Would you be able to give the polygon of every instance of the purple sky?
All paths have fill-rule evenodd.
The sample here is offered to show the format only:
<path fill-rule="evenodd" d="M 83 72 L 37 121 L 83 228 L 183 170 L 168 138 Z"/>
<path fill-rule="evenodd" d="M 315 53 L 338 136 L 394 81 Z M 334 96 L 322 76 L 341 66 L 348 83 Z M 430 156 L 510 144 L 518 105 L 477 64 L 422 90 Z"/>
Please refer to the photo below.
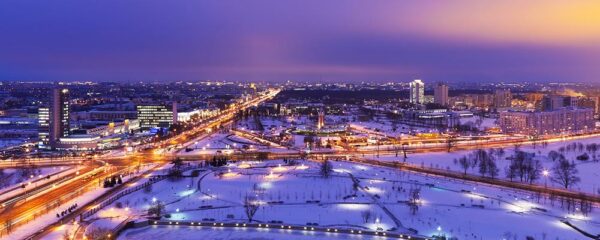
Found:
<path fill-rule="evenodd" d="M 172 1 L 142 0 L 50 1 L 2 0 L 0 6 L 0 80 L 93 80 L 97 81 L 214 80 L 293 80 L 408 81 L 416 77 L 431 81 L 569 81 L 599 82 L 600 72 L 600 1 L 513 0 L 501 1 L 422 1 L 257 0 L 229 1 L 178 0 Z"/>

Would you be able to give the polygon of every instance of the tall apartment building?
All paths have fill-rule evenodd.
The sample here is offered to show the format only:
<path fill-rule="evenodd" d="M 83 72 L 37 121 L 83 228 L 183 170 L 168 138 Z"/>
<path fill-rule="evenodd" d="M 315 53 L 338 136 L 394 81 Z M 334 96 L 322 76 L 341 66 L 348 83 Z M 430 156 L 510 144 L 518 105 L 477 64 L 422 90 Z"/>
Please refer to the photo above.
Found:
<path fill-rule="evenodd" d="M 500 127 L 504 133 L 511 134 L 540 135 L 562 134 L 586 132 L 591 131 L 595 129 L 594 110 L 589 108 L 573 108 L 569 107 L 551 111 L 539 112 L 541 111 L 509 111 L 500 113 L 499 123 Z"/>
<path fill-rule="evenodd" d="M 417 104 L 424 104 L 425 100 L 424 91 L 425 84 L 419 79 L 413 80 L 415 81 L 410 82 L 410 90 L 409 88 L 410 96 L 410 103 Z"/>
<path fill-rule="evenodd" d="M 439 83 L 435 86 L 434 91 L 434 103 L 444 106 L 447 106 L 449 102 L 448 95 L 449 90 L 448 85 L 441 83 Z"/>
<path fill-rule="evenodd" d="M 495 92 L 495 99 L 494 104 L 496 108 L 504 108 L 511 107 L 512 103 L 512 94 L 510 90 L 511 89 L 497 89 Z"/>

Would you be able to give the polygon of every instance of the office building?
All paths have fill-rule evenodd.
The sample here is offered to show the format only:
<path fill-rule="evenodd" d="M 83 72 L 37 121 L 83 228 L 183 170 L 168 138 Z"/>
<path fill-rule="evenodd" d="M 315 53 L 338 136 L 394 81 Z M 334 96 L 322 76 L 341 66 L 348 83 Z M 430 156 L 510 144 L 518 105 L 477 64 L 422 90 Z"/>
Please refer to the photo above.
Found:
<path fill-rule="evenodd" d="M 69 135 L 70 127 L 70 123 L 69 116 L 70 112 L 69 95 L 69 89 L 52 89 L 52 100 L 50 106 L 50 110 L 49 114 L 50 118 L 49 123 L 49 142 L 50 146 L 54 147 L 60 140 L 60 138 L 66 137 Z"/>
<path fill-rule="evenodd" d="M 420 79 L 413 80 L 415 81 L 410 82 L 410 90 L 409 88 L 410 96 L 410 103 L 416 104 L 416 105 L 420 104 L 424 104 L 425 100 L 424 93 L 424 89 L 425 85 L 424 84 Z"/>
<path fill-rule="evenodd" d="M 449 89 L 447 85 L 442 83 L 439 83 L 435 86 L 434 91 L 434 103 L 438 104 L 442 106 L 447 106 L 449 102 L 448 99 L 448 95 Z"/>
<path fill-rule="evenodd" d="M 137 115 L 140 127 L 143 131 L 152 128 L 158 128 L 156 127 L 166 128 L 170 127 L 172 124 L 177 122 L 176 117 L 178 113 L 173 111 L 173 105 L 162 105 L 157 104 L 153 105 L 137 105 Z"/>

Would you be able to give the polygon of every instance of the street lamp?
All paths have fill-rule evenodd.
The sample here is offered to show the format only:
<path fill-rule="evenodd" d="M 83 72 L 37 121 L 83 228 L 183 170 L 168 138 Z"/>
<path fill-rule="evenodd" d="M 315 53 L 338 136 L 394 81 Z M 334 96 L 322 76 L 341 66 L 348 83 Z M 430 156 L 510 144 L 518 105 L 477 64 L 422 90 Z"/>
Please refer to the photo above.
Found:
<path fill-rule="evenodd" d="M 545 188 L 547 188 L 547 180 L 549 173 L 549 171 L 547 170 L 543 170 L 542 174 L 543 174 L 545 181 Z"/>

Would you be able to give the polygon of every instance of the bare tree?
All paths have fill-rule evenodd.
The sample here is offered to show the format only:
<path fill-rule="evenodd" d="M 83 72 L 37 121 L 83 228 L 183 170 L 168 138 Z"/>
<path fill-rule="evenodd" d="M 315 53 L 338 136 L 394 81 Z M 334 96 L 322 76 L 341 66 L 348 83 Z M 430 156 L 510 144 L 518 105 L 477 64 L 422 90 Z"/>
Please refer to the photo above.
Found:
<path fill-rule="evenodd" d="M 404 143 L 402 144 L 403 158 L 404 156 L 403 161 L 406 162 L 407 156 L 407 149 L 408 143 Z"/>
<path fill-rule="evenodd" d="M 591 144 L 586 145 L 586 150 L 592 154 L 593 160 L 596 161 L 597 159 L 597 154 L 596 156 L 598 149 L 599 151 L 599 145 L 595 143 L 591 143 Z"/>
<path fill-rule="evenodd" d="M 488 168 L 488 173 L 491 178 L 494 178 L 498 176 L 499 172 L 499 170 L 494 159 L 493 158 L 489 158 L 491 159 L 487 162 L 488 165 L 487 170 Z"/>
<path fill-rule="evenodd" d="M 506 177 L 510 179 L 510 181 L 513 181 L 517 176 L 517 169 L 512 165 L 505 168 Z"/>
<path fill-rule="evenodd" d="M 558 152 L 553 150 L 548 153 L 548 158 L 552 160 L 553 161 L 555 161 L 559 159 L 561 154 Z"/>
<path fill-rule="evenodd" d="M 565 159 L 561 159 L 553 166 L 553 175 L 552 180 L 567 189 L 571 186 L 578 183 L 580 179 L 577 175 L 578 171 L 574 162 L 570 162 Z"/>
<path fill-rule="evenodd" d="M 369 210 L 364 210 L 366 211 L 361 212 L 361 216 L 364 222 L 364 223 L 368 223 L 370 221 L 372 214 L 373 213 Z"/>
<path fill-rule="evenodd" d="M 533 160 L 529 161 L 525 167 L 525 180 L 531 184 L 536 180 L 539 179 L 543 168 L 539 160 Z"/>
<path fill-rule="evenodd" d="M 466 156 L 462 156 L 464 157 L 459 158 L 458 163 L 459 161 L 460 166 L 463 170 L 463 173 L 466 177 L 467 171 L 470 167 L 471 166 L 471 162 L 469 160 Z"/>
<path fill-rule="evenodd" d="M 420 203 L 420 194 L 421 188 L 419 187 L 411 187 L 411 189 L 409 191 L 409 199 L 408 204 L 410 208 L 411 214 L 415 215 L 417 213 Z"/>
<path fill-rule="evenodd" d="M 148 212 L 148 215 L 155 218 L 160 218 L 163 214 L 165 210 L 165 205 L 160 201 L 155 201 L 150 207 L 147 212 Z"/>
<path fill-rule="evenodd" d="M 539 171 L 541 171 L 541 165 L 538 161 L 534 159 L 535 154 L 517 150 L 511 158 L 511 162 L 507 170 L 507 176 L 511 178 L 518 177 L 521 182 L 532 182 L 539 177 Z"/>
<path fill-rule="evenodd" d="M 452 135 L 447 138 L 447 152 L 451 152 L 452 150 L 455 146 L 457 141 L 457 137 Z"/>
<path fill-rule="evenodd" d="M 333 169 L 333 167 L 329 160 L 323 160 L 325 161 L 321 162 L 320 168 L 320 172 L 322 177 L 327 178 L 330 176 Z"/>
<path fill-rule="evenodd" d="M 110 229 L 101 227 L 96 227 L 98 228 L 94 228 L 88 231 L 86 235 L 87 239 L 94 240 L 110 240 L 111 238 L 111 233 Z"/>
<path fill-rule="evenodd" d="M 252 222 L 253 218 L 259 207 L 259 203 L 253 198 L 248 195 L 247 194 L 244 200 L 244 207 L 245 213 L 247 217 L 249 222 Z"/>

